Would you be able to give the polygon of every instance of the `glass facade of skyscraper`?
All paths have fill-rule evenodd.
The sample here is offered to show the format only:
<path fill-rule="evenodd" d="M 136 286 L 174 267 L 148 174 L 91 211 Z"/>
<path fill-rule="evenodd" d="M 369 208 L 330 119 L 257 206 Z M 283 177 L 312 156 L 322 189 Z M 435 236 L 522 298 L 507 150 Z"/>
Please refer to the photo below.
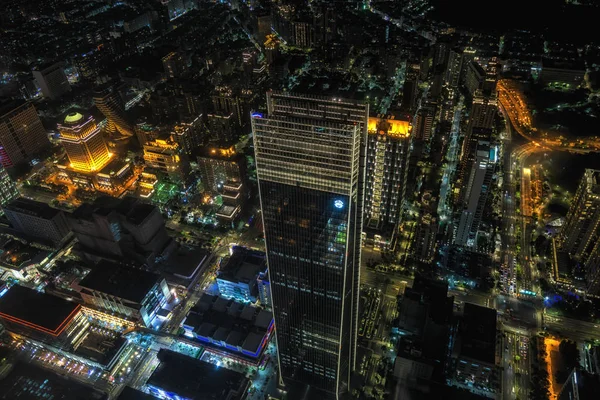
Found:
<path fill-rule="evenodd" d="M 280 372 L 284 382 L 295 381 L 326 391 L 336 398 L 348 388 L 356 344 L 356 322 L 359 282 L 360 242 L 362 223 L 362 186 L 364 171 L 361 164 L 361 149 L 365 139 L 368 106 L 339 99 L 334 100 L 289 94 L 268 93 L 269 115 L 254 113 L 252 119 L 258 176 L 277 340 Z"/>

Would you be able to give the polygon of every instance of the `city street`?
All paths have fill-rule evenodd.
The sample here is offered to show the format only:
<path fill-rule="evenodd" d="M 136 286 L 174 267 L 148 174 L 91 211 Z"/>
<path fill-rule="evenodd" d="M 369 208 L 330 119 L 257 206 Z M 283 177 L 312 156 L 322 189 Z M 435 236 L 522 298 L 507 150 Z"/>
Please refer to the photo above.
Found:
<path fill-rule="evenodd" d="M 502 390 L 502 397 L 504 400 L 523 399 L 527 399 L 529 393 L 530 367 L 529 342 L 528 336 L 511 331 L 504 331 L 502 343 L 502 365 L 503 369 Z"/>
<path fill-rule="evenodd" d="M 548 332 L 555 334 L 560 337 L 567 337 L 578 342 L 593 340 L 600 340 L 600 325 L 585 321 L 578 320 L 565 317 L 557 317 L 551 316 L 546 313 L 543 315 L 545 327 L 546 325 Z"/>

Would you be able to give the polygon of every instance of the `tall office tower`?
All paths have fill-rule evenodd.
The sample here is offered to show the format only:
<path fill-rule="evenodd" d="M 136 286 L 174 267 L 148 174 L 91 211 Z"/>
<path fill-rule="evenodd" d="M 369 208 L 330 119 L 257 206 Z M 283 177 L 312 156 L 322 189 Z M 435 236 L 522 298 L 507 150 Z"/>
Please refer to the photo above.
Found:
<path fill-rule="evenodd" d="M 482 66 L 476 61 L 471 61 L 467 66 L 465 74 L 465 86 L 470 95 L 474 96 L 476 91 L 479 89 L 483 89 L 486 77 L 486 73 Z"/>
<path fill-rule="evenodd" d="M 584 175 L 576 192 L 567 215 L 561 231 L 557 239 L 558 244 L 562 250 L 566 252 L 583 264 L 587 263 L 589 257 L 600 238 L 600 170 L 586 169 Z"/>
<path fill-rule="evenodd" d="M 595 295 L 600 294 L 600 170 L 586 169 L 583 177 L 574 197 L 561 231 L 557 238 L 557 243 L 561 249 L 585 266 L 587 283 L 587 293 Z"/>
<path fill-rule="evenodd" d="M 59 136 L 70 162 L 70 167 L 78 171 L 86 172 L 99 171 L 110 161 L 110 154 L 107 146 L 98 126 L 92 116 L 86 118 L 81 114 L 76 112 L 67 115 L 63 124 L 58 124 Z"/>
<path fill-rule="evenodd" d="M 19 197 L 19 193 L 17 188 L 14 182 L 12 181 L 4 167 L 0 166 L 0 206 L 3 206 L 9 203 L 13 200 Z"/>
<path fill-rule="evenodd" d="M 314 41 L 314 29 L 312 23 L 303 21 L 293 21 L 291 25 L 292 33 L 293 44 L 298 47 L 303 48 L 312 48 Z"/>
<path fill-rule="evenodd" d="M 10 167 L 22 162 L 28 161 L 37 153 L 49 145 L 49 139 L 35 108 L 32 103 L 8 100 L 0 103 L 0 163 L 5 167 Z"/>
<path fill-rule="evenodd" d="M 55 100 L 71 90 L 71 88 L 67 78 L 64 72 L 64 63 L 56 63 L 51 65 L 37 68 L 33 70 L 33 75 L 42 91 L 43 97 Z"/>
<path fill-rule="evenodd" d="M 432 102 L 427 102 L 425 105 L 421 106 L 417 112 L 415 119 L 414 128 L 414 138 L 420 140 L 425 141 L 429 141 L 433 134 L 433 124 L 435 116 L 436 108 L 436 104 Z"/>
<path fill-rule="evenodd" d="M 489 93 L 495 91 L 497 83 L 499 71 L 500 71 L 500 66 L 496 57 L 492 57 L 488 62 L 485 69 L 486 75 L 482 88 L 485 93 Z"/>
<path fill-rule="evenodd" d="M 427 189 L 424 193 L 421 200 L 418 223 L 416 227 L 413 251 L 413 257 L 422 262 L 430 263 L 434 261 L 436 246 L 436 236 L 438 232 L 438 217 L 437 212 L 438 198 L 434 197 L 431 191 Z"/>
<path fill-rule="evenodd" d="M 471 129 L 463 140 L 459 162 L 457 166 L 455 174 L 454 191 L 452 197 L 453 203 L 457 205 L 463 204 L 468 192 L 465 183 L 468 181 L 472 166 L 476 158 L 478 146 L 480 141 L 490 142 L 493 130 L 486 128 L 481 128 L 477 127 Z"/>
<path fill-rule="evenodd" d="M 117 132 L 124 136 L 133 136 L 134 132 L 132 126 L 127 120 L 125 112 L 125 106 L 121 97 L 115 87 L 106 87 L 94 93 L 94 102 L 97 107 L 107 119 L 106 129 L 109 133 L 113 134 Z"/>
<path fill-rule="evenodd" d="M 50 207 L 48 204 L 24 198 L 17 198 L 3 206 L 3 210 L 14 229 L 23 233 L 33 239 L 39 239 L 47 243 L 57 246 L 69 235 L 70 229 L 64 211 Z"/>
<path fill-rule="evenodd" d="M 445 84 L 450 87 L 455 89 L 459 86 L 462 67 L 462 61 L 463 57 L 462 52 L 458 49 L 451 49 L 448 54 L 448 59 L 445 74 Z"/>
<path fill-rule="evenodd" d="M 458 226 L 454 240 L 454 244 L 463 246 L 472 247 L 476 247 L 477 234 L 485 207 L 493 174 L 497 163 L 497 149 L 488 142 L 479 140 L 475 160 L 472 164 L 469 179 L 466 183 L 466 189 L 465 202 L 459 219 Z"/>
<path fill-rule="evenodd" d="M 169 53 L 162 58 L 162 62 L 165 74 L 167 78 L 175 78 L 179 77 L 187 71 L 187 65 L 184 57 L 182 53 L 178 51 L 174 51 Z"/>
<path fill-rule="evenodd" d="M 364 170 L 361 164 L 361 147 L 365 144 L 369 105 L 343 99 L 285 93 L 269 92 L 267 96 L 268 115 L 253 113 L 252 118 L 256 163 L 274 311 L 280 373 L 281 380 L 296 390 L 316 390 L 306 398 L 339 398 L 349 391 L 350 375 L 355 363 L 360 271 L 360 243 L 363 213 L 362 207 Z M 308 385 L 310 388 L 296 389 L 294 385 Z"/>
<path fill-rule="evenodd" d="M 476 90 L 471 108 L 468 129 L 469 130 L 476 127 L 492 129 L 494 123 L 494 119 L 498 110 L 498 105 L 497 92 L 494 90 L 488 93 L 487 93 L 482 90 Z"/>
<path fill-rule="evenodd" d="M 402 110 L 406 111 L 412 114 L 416 109 L 418 97 L 419 68 L 419 64 L 412 64 L 407 67 L 407 71 L 403 87 L 402 100 L 401 106 Z"/>
<path fill-rule="evenodd" d="M 408 158 L 411 127 L 407 121 L 393 120 L 374 118 L 369 118 L 366 157 L 366 170 L 364 211 L 366 228 L 380 230 L 387 226 L 393 226 L 397 224 L 405 194 L 408 165 Z"/>
<path fill-rule="evenodd" d="M 434 46 L 432 50 L 432 65 L 435 73 L 436 70 L 439 71 L 443 69 L 447 65 L 451 44 L 447 42 L 443 41 L 438 41 Z"/>

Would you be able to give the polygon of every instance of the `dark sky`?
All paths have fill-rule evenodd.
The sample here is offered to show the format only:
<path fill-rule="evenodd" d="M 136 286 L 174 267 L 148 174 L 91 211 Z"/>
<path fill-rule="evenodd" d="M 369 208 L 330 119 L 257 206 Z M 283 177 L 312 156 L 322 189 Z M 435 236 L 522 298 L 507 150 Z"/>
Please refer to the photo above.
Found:
<path fill-rule="evenodd" d="M 469 27 L 489 30 L 506 31 L 512 29 L 524 29 L 544 33 L 549 37 L 561 38 L 574 42 L 581 42 L 586 43 L 600 40 L 600 2 L 596 2 L 596 6 L 576 6 L 566 4 L 564 0 L 432 0 L 436 8 L 436 17 L 449 23 Z"/>

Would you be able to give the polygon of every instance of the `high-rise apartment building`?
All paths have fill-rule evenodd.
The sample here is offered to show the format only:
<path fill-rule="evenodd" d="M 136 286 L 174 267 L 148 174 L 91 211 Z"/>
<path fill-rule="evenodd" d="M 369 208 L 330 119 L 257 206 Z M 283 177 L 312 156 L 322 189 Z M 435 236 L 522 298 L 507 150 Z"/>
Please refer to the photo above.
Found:
<path fill-rule="evenodd" d="M 380 229 L 385 225 L 394 226 L 398 221 L 403 200 L 405 195 L 409 146 L 411 127 L 408 121 L 374 118 L 369 118 L 366 157 L 366 169 L 364 211 L 365 215 L 365 227 Z"/>
<path fill-rule="evenodd" d="M 458 223 L 458 227 L 454 239 L 454 244 L 462 246 L 472 247 L 476 246 L 477 235 L 489 192 L 491 188 L 490 186 L 497 161 L 497 148 L 486 141 L 479 141 L 474 162 L 472 163 L 466 187 L 464 202 Z"/>
<path fill-rule="evenodd" d="M 413 254 L 414 258 L 422 262 L 429 263 L 434 261 L 436 246 L 437 245 L 436 238 L 438 231 L 438 216 L 437 212 L 438 200 L 429 189 L 422 194 L 419 213 L 419 219 L 416 227 L 414 237 Z"/>
<path fill-rule="evenodd" d="M 94 102 L 97 107 L 107 119 L 106 129 L 109 133 L 113 134 L 117 132 L 124 136 L 132 136 L 134 133 L 132 126 L 127 120 L 125 113 L 125 106 L 121 97 L 114 87 L 107 87 L 94 93 Z"/>
<path fill-rule="evenodd" d="M 81 113 L 71 113 L 66 116 L 63 124 L 58 124 L 58 128 L 60 136 L 60 140 L 68 156 L 71 168 L 78 171 L 86 172 L 99 171 L 110 161 L 110 156 L 107 145 L 95 120 L 92 116 L 85 118 Z"/>
<path fill-rule="evenodd" d="M 64 67 L 63 63 L 56 63 L 54 64 L 37 68 L 33 70 L 33 76 L 41 89 L 44 97 L 54 100 L 60 97 L 71 90 L 71 88 L 65 73 L 64 72 Z"/>
<path fill-rule="evenodd" d="M 189 155 L 203 144 L 204 140 L 203 133 L 204 133 L 202 121 L 202 115 L 199 115 L 194 118 L 187 121 L 182 121 L 173 127 L 172 133 L 171 135 L 173 139 L 179 146 L 183 153 Z"/>
<path fill-rule="evenodd" d="M 0 103 L 0 163 L 5 167 L 11 167 L 19 163 L 30 160 L 34 154 L 40 151 L 49 145 L 48 137 L 35 108 L 32 104 L 28 102 L 8 100 L 4 102 Z"/>
<path fill-rule="evenodd" d="M 236 152 L 234 146 L 224 148 L 206 148 L 204 152 L 197 158 L 198 167 L 200 174 L 200 178 L 206 192 L 219 192 L 226 182 L 243 182 L 245 164 L 242 155 Z"/>
<path fill-rule="evenodd" d="M 349 391 L 349 382 L 355 359 L 359 291 L 360 243 L 363 214 L 363 166 L 361 162 L 361 150 L 365 143 L 369 109 L 367 104 L 344 99 L 275 92 L 268 92 L 267 97 L 268 114 L 252 113 L 252 123 L 257 171 L 276 329 L 280 375 L 283 382 L 293 387 L 297 384 L 308 385 L 308 390 L 316 390 L 309 397 L 339 398 Z"/>
<path fill-rule="evenodd" d="M 182 53 L 177 51 L 173 51 L 166 55 L 162 58 L 162 62 L 165 74 L 167 78 L 176 78 L 181 76 L 187 69 L 187 65 L 184 57 Z"/>
<path fill-rule="evenodd" d="M 189 172 L 189 165 L 187 156 L 183 154 L 178 144 L 169 138 L 165 139 L 158 139 L 146 143 L 143 147 L 143 155 L 145 163 L 148 167 L 165 174 L 177 181 L 184 182 L 187 177 L 187 172 Z"/>
<path fill-rule="evenodd" d="M 415 119 L 414 128 L 414 135 L 415 139 L 427 142 L 430 140 L 433 134 L 433 126 L 436 110 L 436 104 L 432 102 L 427 102 L 425 105 L 421 106 L 417 112 Z"/>

